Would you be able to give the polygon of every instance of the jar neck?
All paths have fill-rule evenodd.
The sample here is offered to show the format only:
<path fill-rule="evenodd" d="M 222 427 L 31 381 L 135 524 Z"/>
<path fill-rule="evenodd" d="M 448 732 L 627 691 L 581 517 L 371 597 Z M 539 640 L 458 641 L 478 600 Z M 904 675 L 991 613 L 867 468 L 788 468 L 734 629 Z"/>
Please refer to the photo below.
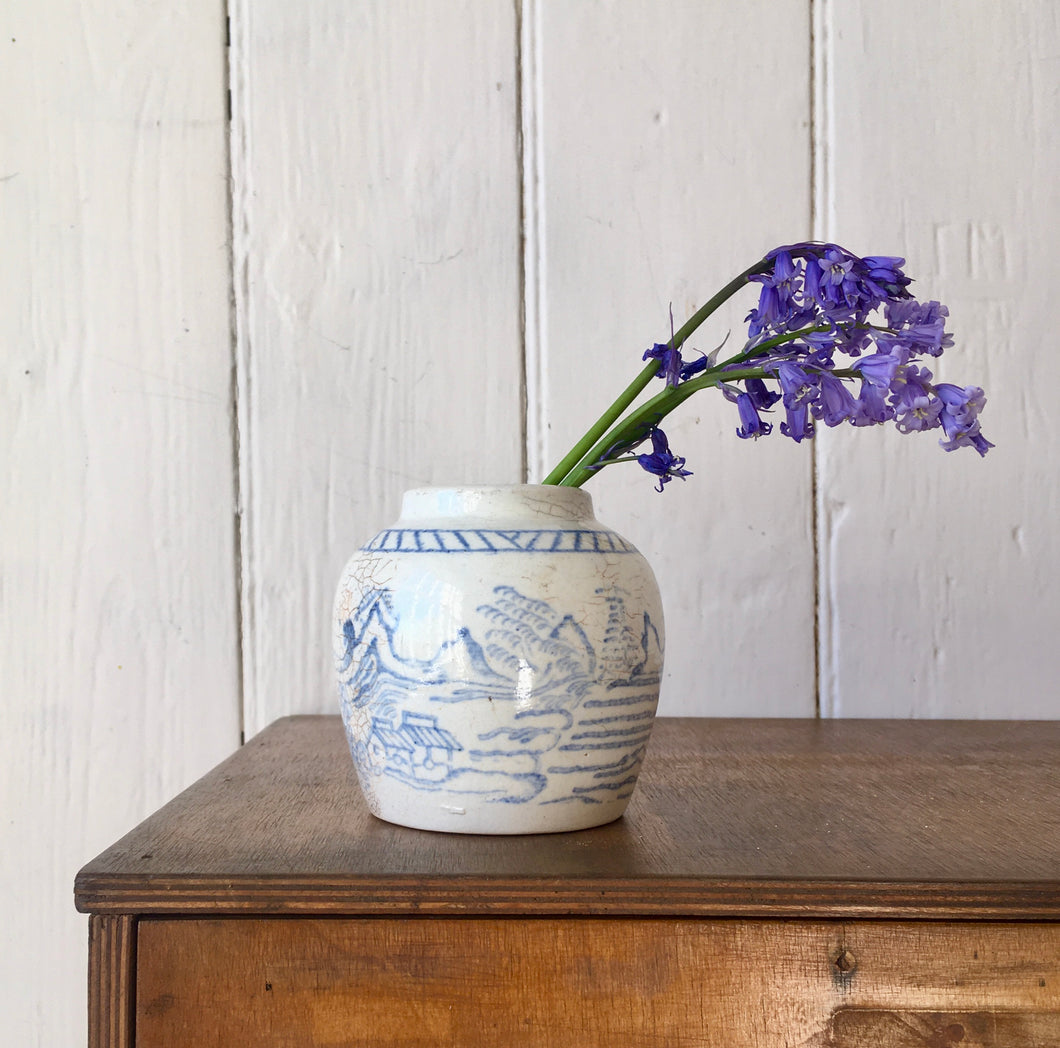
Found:
<path fill-rule="evenodd" d="M 507 520 L 525 522 L 531 520 L 552 524 L 593 521 L 592 497 L 581 489 L 546 485 L 512 485 L 508 486 L 478 486 L 414 489 L 406 492 L 402 501 L 401 522 L 408 523 L 443 520 L 486 521 L 496 527 Z"/>

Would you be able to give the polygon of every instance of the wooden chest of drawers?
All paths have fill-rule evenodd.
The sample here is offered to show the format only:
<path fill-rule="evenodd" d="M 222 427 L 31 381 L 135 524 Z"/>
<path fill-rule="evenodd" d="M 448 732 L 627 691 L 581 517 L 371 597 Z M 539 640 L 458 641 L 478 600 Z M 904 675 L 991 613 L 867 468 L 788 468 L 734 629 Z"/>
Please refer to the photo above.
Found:
<path fill-rule="evenodd" d="M 496 838 L 430 834 L 379 823 L 363 807 L 338 717 L 297 717 L 278 722 L 84 868 L 76 878 L 76 906 L 90 915 L 90 1042 L 95 1048 L 317 1045 L 412 1046 L 656 1046 L 902 1048 L 1059 1048 L 1060 1028 L 1060 722 L 929 722 L 664 719 L 658 723 L 640 783 L 625 819 L 594 830 L 551 836 Z"/>

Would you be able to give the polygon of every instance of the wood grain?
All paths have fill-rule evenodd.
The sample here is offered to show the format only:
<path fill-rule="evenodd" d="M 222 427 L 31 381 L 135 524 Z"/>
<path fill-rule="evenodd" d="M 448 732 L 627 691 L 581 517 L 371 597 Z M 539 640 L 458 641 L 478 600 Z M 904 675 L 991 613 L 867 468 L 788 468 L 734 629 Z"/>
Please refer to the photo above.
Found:
<path fill-rule="evenodd" d="M 367 814 L 336 717 L 300 717 L 281 721 L 82 870 L 76 884 L 77 905 L 93 912 L 612 914 L 861 917 L 1060 918 L 1060 799 L 1056 768 L 1060 722 L 927 722 L 663 719 L 658 722 L 640 782 L 626 817 L 606 827 L 571 834 L 502 838 L 434 834 L 387 825 Z"/>
<path fill-rule="evenodd" d="M 92 915 L 89 920 L 88 984 L 89 989 L 88 1006 L 89 1021 L 88 1048 L 133 1048 L 134 1042 L 137 920 L 133 915 L 100 916 Z"/>
<path fill-rule="evenodd" d="M 986 1010 L 959 1012 L 936 1012 L 902 1009 L 843 1009 L 835 1012 L 821 1046 L 831 1048 L 958 1048 L 1054 1048 L 1060 1041 L 1060 1011 L 1053 1009 L 1047 1012 L 1013 1012 Z"/>
<path fill-rule="evenodd" d="M 655 1046 L 745 1045 L 768 1048 L 827 1043 L 857 1048 L 947 1047 L 953 1040 L 865 1039 L 869 1031 L 926 1029 L 925 1010 L 975 1013 L 964 1022 L 984 1025 L 995 1010 L 1016 1014 L 1000 1020 L 1000 1030 L 1060 1031 L 1060 925 L 964 926 L 877 923 L 697 922 L 674 920 L 265 920 L 142 921 L 137 1012 L 137 1035 L 155 1048 L 310 1043 L 321 1045 L 371 1044 L 375 1048 L 451 1046 Z M 836 968 L 838 955 L 857 958 L 849 973 Z M 819 1040 L 830 1029 L 836 1040 Z"/>

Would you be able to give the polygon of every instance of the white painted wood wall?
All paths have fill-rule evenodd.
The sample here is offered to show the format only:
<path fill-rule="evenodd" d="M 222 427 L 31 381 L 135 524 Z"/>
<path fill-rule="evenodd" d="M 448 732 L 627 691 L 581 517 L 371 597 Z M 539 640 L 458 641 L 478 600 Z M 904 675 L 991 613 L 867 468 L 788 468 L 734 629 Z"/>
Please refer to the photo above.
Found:
<path fill-rule="evenodd" d="M 592 482 L 599 516 L 637 543 L 655 563 L 668 606 L 666 714 L 1032 718 L 1060 716 L 1058 481 L 1055 227 L 1060 219 L 1060 8 L 1051 0 L 745 0 L 741 4 L 671 0 L 312 0 L 230 0 L 231 48 L 223 0 L 39 0 L 5 7 L 0 42 L 3 379 L 0 394 L 2 676 L 0 798 L 0 1040 L 15 1046 L 84 1044 L 85 920 L 71 909 L 77 867 L 278 715 L 334 710 L 327 635 L 332 585 L 348 552 L 395 516 L 401 491 L 415 484 L 537 480 L 632 372 L 644 347 L 668 333 L 667 303 L 681 319 L 730 276 L 779 242 L 832 238 L 861 253 L 902 253 L 922 295 L 949 303 L 958 344 L 943 363 L 943 378 L 986 386 L 988 459 L 886 431 L 825 431 L 812 446 L 736 440 L 732 408 L 704 394 L 669 432 L 697 476 L 657 496 L 641 471 L 617 467 Z M 709 350 L 751 305 L 745 298 L 693 343 Z"/>

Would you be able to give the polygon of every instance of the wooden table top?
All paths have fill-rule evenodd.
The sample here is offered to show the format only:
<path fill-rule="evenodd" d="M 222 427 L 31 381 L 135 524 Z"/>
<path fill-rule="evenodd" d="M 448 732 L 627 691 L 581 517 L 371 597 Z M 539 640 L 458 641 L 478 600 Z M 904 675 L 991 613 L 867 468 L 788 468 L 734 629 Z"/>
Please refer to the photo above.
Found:
<path fill-rule="evenodd" d="M 338 716 L 302 716 L 280 720 L 82 869 L 74 884 L 77 907 L 92 913 L 350 915 L 601 915 L 1015 919 L 1060 919 L 1060 722 L 713 719 L 659 719 L 640 780 L 625 818 L 601 828 L 556 835 L 496 837 L 439 834 L 393 826 L 371 817 L 363 803 Z"/>

